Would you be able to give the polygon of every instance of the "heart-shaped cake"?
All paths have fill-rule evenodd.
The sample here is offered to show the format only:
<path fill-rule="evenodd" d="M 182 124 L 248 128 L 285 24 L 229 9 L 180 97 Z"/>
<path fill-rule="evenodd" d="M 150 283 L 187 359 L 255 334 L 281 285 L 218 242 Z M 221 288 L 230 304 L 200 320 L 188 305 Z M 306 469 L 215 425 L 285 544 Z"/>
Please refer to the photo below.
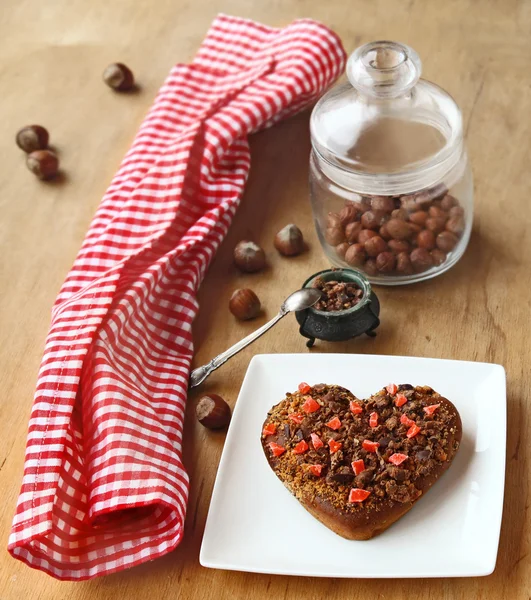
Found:
<path fill-rule="evenodd" d="M 301 383 L 297 392 L 287 394 L 285 399 L 271 409 L 263 426 L 262 445 L 269 464 L 278 477 L 312 515 L 336 533 L 348 539 L 367 540 L 381 533 L 413 507 L 414 503 L 426 492 L 449 467 L 459 447 L 462 433 L 461 419 L 454 405 L 431 388 L 391 384 L 366 400 L 359 400 L 347 389 L 334 385 Z"/>

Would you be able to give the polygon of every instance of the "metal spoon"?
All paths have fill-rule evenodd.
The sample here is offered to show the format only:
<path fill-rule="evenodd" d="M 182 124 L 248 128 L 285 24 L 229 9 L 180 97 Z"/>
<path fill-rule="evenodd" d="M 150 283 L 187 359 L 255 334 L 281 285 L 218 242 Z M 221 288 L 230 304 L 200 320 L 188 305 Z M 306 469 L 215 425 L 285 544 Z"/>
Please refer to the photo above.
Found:
<path fill-rule="evenodd" d="M 197 368 L 190 374 L 189 387 L 193 388 L 201 384 L 211 373 L 222 365 L 230 358 L 252 343 L 272 327 L 286 315 L 290 312 L 307 309 L 316 303 L 322 297 L 322 292 L 314 288 L 303 288 L 291 294 L 283 303 L 278 314 L 272 319 L 264 325 L 240 341 L 224 352 L 215 357 L 207 364 Z"/>

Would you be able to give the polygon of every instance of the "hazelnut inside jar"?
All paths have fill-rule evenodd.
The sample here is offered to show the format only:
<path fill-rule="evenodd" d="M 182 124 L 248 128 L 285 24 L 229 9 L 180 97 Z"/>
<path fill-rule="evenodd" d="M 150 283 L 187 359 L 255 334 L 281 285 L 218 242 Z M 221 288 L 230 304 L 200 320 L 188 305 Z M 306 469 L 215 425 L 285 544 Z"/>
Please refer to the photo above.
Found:
<path fill-rule="evenodd" d="M 312 206 L 320 241 L 333 266 L 353 268 L 365 272 L 371 282 L 390 285 L 405 284 L 429 278 L 448 270 L 464 254 L 470 235 L 473 211 L 473 181 L 464 146 L 461 113 L 450 95 L 437 86 L 421 79 L 421 61 L 413 49 L 394 42 L 374 42 L 357 49 L 347 62 L 347 82 L 337 85 L 318 102 L 311 116 L 312 151 L 310 165 L 310 185 Z"/>

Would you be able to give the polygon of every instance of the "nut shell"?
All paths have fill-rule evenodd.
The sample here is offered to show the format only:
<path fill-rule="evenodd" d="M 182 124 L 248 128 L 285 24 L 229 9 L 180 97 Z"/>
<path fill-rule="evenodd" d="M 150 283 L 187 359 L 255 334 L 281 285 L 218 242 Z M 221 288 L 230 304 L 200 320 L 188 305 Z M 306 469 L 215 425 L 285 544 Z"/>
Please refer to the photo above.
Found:
<path fill-rule="evenodd" d="M 40 179 L 47 180 L 52 178 L 57 175 L 59 167 L 59 162 L 57 156 L 52 152 L 48 150 L 37 150 L 27 155 L 26 164 L 29 170 Z"/>
<path fill-rule="evenodd" d="M 277 233 L 274 239 L 274 245 L 278 252 L 285 256 L 294 256 L 300 254 L 304 249 L 304 244 L 303 235 L 300 229 L 294 224 L 287 225 Z"/>
<path fill-rule="evenodd" d="M 387 251 L 388 247 L 387 244 L 382 237 L 378 236 L 374 236 L 366 241 L 364 245 L 365 250 L 368 256 L 373 257 L 377 257 L 381 253 Z"/>
<path fill-rule="evenodd" d="M 443 231 L 437 235 L 436 242 L 437 248 L 442 251 L 447 253 L 454 249 L 458 242 L 458 238 L 455 234 L 448 231 Z"/>
<path fill-rule="evenodd" d="M 351 266 L 357 267 L 362 266 L 365 262 L 366 257 L 366 253 L 363 244 L 357 243 L 350 246 L 346 252 L 344 257 L 346 262 Z"/>
<path fill-rule="evenodd" d="M 361 223 L 357 222 L 352 222 L 347 224 L 345 228 L 345 235 L 347 242 L 351 243 L 355 243 L 358 239 L 359 234 L 362 229 Z"/>
<path fill-rule="evenodd" d="M 325 238 L 328 243 L 333 246 L 336 246 L 341 243 L 345 241 L 345 235 L 342 227 L 327 227 L 325 234 Z"/>
<path fill-rule="evenodd" d="M 395 269 L 396 263 L 396 258 L 393 253 L 388 251 L 384 251 L 379 254 L 376 258 L 376 266 L 379 272 L 384 273 L 391 273 Z"/>
<path fill-rule="evenodd" d="M 432 267 L 434 263 L 433 259 L 427 249 L 421 248 L 417 248 L 412 251 L 410 257 L 411 263 L 415 272 L 418 273 L 425 271 Z"/>
<path fill-rule="evenodd" d="M 37 125 L 30 125 L 19 130 L 16 136 L 16 143 L 24 152 L 29 153 L 39 150 L 43 150 L 47 148 L 49 141 L 49 136 L 48 132 L 44 127 Z"/>
<path fill-rule="evenodd" d="M 378 235 L 375 231 L 368 229 L 364 229 L 359 233 L 358 238 L 358 242 L 361 244 L 365 244 L 369 239 Z"/>
<path fill-rule="evenodd" d="M 204 426 L 210 429 L 218 429 L 226 427 L 229 423 L 231 418 L 231 411 L 229 406 L 225 400 L 220 396 L 216 394 L 211 394 L 203 396 L 199 399 L 196 405 L 196 415 L 199 422 Z"/>
<path fill-rule="evenodd" d="M 412 231 L 410 225 L 404 221 L 400 219 L 393 218 L 387 222 L 387 230 L 392 238 L 399 240 L 404 240 L 410 237 Z"/>
<path fill-rule="evenodd" d="M 134 77 L 132 71 L 127 66 L 122 63 L 113 63 L 108 65 L 104 71 L 102 76 L 104 81 L 108 86 L 117 91 L 126 91 L 131 90 L 134 86 Z"/>
<path fill-rule="evenodd" d="M 371 229 L 378 229 L 384 223 L 386 219 L 386 214 L 382 211 L 378 211 L 372 210 L 364 213 L 361 218 L 361 223 L 364 228 Z"/>
<path fill-rule="evenodd" d="M 395 203 L 393 198 L 388 196 L 374 196 L 371 200 L 371 207 L 373 211 L 378 211 L 386 213 L 391 213 L 395 208 Z"/>
<path fill-rule="evenodd" d="M 264 250 L 254 242 L 245 240 L 238 243 L 234 250 L 234 263 L 241 271 L 250 273 L 259 271 L 265 267 L 266 262 Z"/>
<path fill-rule="evenodd" d="M 342 225 L 346 225 L 356 220 L 360 214 L 360 212 L 358 208 L 352 204 L 347 205 L 340 211 L 339 216 Z"/>
<path fill-rule="evenodd" d="M 241 320 L 248 320 L 254 318 L 259 314 L 261 307 L 260 301 L 256 294 L 251 289 L 245 288 L 247 289 L 237 289 L 232 295 L 229 302 L 229 308 L 232 314 L 237 318 Z"/>

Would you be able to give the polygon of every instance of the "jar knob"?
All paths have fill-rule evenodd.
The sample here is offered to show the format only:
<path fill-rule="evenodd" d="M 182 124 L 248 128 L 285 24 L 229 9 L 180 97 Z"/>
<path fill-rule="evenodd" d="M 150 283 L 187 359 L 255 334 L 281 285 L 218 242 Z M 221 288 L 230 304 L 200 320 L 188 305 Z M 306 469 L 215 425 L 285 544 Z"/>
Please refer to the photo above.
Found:
<path fill-rule="evenodd" d="M 363 94 L 378 98 L 391 98 L 403 95 L 416 84 L 421 74 L 421 61 L 417 53 L 407 45 L 390 41 L 376 41 L 364 45 L 354 51 L 349 58 L 346 69 L 347 76 L 351 84 Z"/>

